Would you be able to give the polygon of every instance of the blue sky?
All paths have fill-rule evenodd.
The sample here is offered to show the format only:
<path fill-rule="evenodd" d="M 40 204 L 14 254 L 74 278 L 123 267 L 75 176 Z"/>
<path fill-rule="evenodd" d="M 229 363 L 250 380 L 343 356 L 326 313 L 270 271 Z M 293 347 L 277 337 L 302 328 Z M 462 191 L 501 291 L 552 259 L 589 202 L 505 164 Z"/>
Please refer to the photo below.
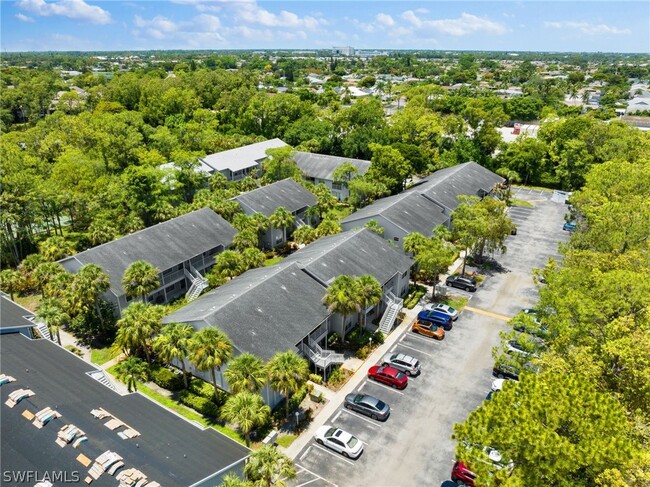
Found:
<path fill-rule="evenodd" d="M 401 49 L 614 52 L 650 52 L 650 2 L 588 1 L 427 1 L 332 1 L 314 0 L 292 1 L 169 0 L 163 1 L 133 0 L 20 0 L 14 1 L 0 0 L 1 16 L 0 48 L 4 51 L 190 49 L 214 49 L 327 48 L 349 45 L 360 49 Z"/>

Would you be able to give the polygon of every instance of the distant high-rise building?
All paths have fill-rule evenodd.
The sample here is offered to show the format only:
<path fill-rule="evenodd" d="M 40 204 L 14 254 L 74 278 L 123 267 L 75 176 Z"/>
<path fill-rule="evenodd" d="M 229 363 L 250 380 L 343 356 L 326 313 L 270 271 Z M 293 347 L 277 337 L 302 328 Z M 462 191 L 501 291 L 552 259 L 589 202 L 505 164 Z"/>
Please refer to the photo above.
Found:
<path fill-rule="evenodd" d="M 346 46 L 342 47 L 333 47 L 332 50 L 332 54 L 334 55 L 347 56 L 352 56 L 356 53 L 355 52 L 354 48 L 350 46 Z"/>

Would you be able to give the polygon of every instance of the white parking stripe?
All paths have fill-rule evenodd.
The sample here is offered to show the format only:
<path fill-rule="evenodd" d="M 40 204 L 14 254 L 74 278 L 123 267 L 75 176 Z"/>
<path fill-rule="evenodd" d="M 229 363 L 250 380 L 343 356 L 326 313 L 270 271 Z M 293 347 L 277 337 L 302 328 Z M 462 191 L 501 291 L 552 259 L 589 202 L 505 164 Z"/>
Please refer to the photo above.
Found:
<path fill-rule="evenodd" d="M 338 485 L 333 483 L 313 472 L 303 466 L 296 464 L 294 464 L 298 467 L 302 469 L 312 475 L 316 477 L 333 486 L 334 487 L 338 487 Z"/>
<path fill-rule="evenodd" d="M 404 337 L 407 337 L 419 340 L 424 342 L 431 343 L 441 343 L 441 340 L 437 340 L 433 338 L 431 338 L 425 337 L 415 333 L 410 333 L 412 334 L 405 334 Z"/>
<path fill-rule="evenodd" d="M 311 449 L 311 447 L 310 445 L 300 457 L 300 461 L 301 460 L 308 454 Z"/>
<path fill-rule="evenodd" d="M 322 480 L 318 478 L 313 478 L 313 479 L 301 484 L 300 484 L 295 487 L 302 487 L 318 480 Z"/>
<path fill-rule="evenodd" d="M 405 347 L 423 354 L 427 356 L 432 357 L 433 355 L 418 349 L 408 345 L 401 343 L 398 345 Z"/>
<path fill-rule="evenodd" d="M 357 417 L 358 418 L 369 423 L 372 427 L 377 428 L 381 428 L 381 425 L 380 425 L 375 422 L 360 415 L 353 411 L 347 409 L 343 409 L 342 411 Z"/>
<path fill-rule="evenodd" d="M 336 421 L 340 415 L 342 411 L 340 411 L 333 417 L 332 421 Z"/>
<path fill-rule="evenodd" d="M 392 391 L 401 395 L 404 395 L 404 393 L 394 388 L 388 386 L 376 381 L 373 381 L 373 384 L 384 388 Z"/>
<path fill-rule="evenodd" d="M 357 391 L 361 391 L 362 387 L 363 388 L 367 381 L 363 381 L 357 389 Z"/>
<path fill-rule="evenodd" d="M 313 445 L 314 447 L 319 449 L 343 461 L 351 465 L 355 465 L 352 461 L 345 459 L 342 455 L 335 452 L 329 450 L 319 445 Z"/>

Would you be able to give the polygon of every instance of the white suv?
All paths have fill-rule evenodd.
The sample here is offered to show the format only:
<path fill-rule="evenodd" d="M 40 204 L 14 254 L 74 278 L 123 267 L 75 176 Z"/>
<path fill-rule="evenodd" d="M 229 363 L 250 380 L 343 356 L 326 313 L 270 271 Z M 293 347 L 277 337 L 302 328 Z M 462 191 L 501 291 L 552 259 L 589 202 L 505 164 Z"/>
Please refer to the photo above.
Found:
<path fill-rule="evenodd" d="M 389 353 L 384 356 L 382 360 L 382 365 L 386 366 L 387 365 L 405 373 L 410 376 L 414 376 L 420 374 L 420 364 L 418 360 L 411 356 L 399 353 Z"/>

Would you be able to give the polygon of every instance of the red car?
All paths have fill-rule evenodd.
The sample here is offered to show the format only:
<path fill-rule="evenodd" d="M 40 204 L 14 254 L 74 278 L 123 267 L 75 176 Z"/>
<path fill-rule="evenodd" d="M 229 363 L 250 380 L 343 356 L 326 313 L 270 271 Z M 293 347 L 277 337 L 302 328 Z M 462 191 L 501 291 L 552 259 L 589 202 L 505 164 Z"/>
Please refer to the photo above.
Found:
<path fill-rule="evenodd" d="M 389 366 L 381 366 L 375 365 L 369 369 L 368 377 L 374 380 L 399 389 L 403 389 L 407 386 L 408 380 L 406 375 L 396 369 Z"/>
<path fill-rule="evenodd" d="M 456 461 L 453 466 L 451 474 L 451 479 L 455 482 L 460 485 L 465 485 L 469 487 L 474 487 L 475 485 L 476 474 L 471 471 L 463 462 Z"/>

